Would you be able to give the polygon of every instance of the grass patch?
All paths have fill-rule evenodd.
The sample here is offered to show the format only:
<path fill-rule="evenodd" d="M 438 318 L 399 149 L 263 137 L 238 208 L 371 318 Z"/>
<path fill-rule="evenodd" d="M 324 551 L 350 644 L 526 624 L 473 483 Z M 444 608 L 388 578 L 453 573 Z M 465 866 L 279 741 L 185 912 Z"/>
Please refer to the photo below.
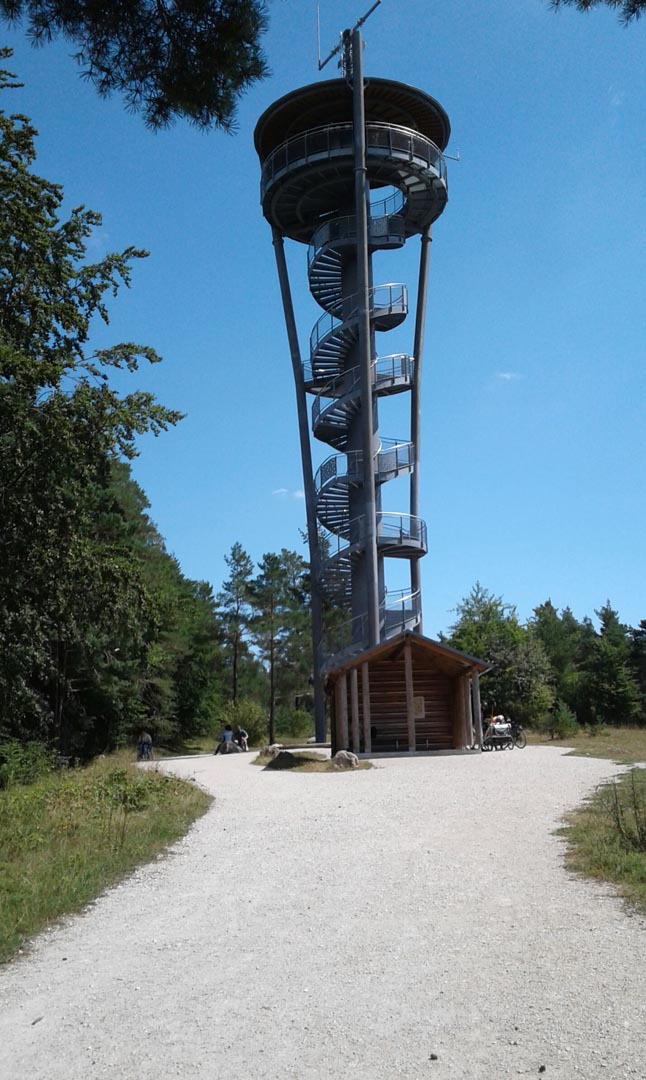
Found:
<path fill-rule="evenodd" d="M 613 883 L 623 897 L 646 913 L 646 770 L 635 769 L 609 784 L 604 784 L 579 808 L 568 815 L 562 833 L 566 837 L 569 847 L 566 858 L 569 868 L 590 877 Z"/>
<path fill-rule="evenodd" d="M 575 755 L 608 759 L 624 764 L 646 761 L 646 727 L 602 727 L 595 729 L 581 729 L 562 740 L 552 740 L 548 736 L 533 732 L 527 732 L 529 742 L 534 745 L 563 746 L 570 747 Z"/>
<path fill-rule="evenodd" d="M 8 960 L 28 938 L 57 918 L 81 908 L 139 864 L 148 861 L 185 833 L 192 822 L 207 809 L 212 799 L 194 785 L 153 770 L 138 770 L 131 762 L 129 754 L 122 753 L 95 762 L 86 768 L 50 774 L 31 785 L 11 786 L 0 792 L 0 962 Z"/>
<path fill-rule="evenodd" d="M 345 770 L 339 770 L 335 768 L 330 758 L 312 751 L 294 752 L 293 757 L 298 759 L 298 764 L 289 768 L 293 772 L 322 773 L 337 773 Z M 252 763 L 255 765 L 266 766 L 271 763 L 273 759 L 270 755 L 258 754 Z M 372 762 L 360 759 L 358 769 L 368 769 L 373 767 Z M 353 772 L 358 771 L 353 769 L 344 771 Z"/>

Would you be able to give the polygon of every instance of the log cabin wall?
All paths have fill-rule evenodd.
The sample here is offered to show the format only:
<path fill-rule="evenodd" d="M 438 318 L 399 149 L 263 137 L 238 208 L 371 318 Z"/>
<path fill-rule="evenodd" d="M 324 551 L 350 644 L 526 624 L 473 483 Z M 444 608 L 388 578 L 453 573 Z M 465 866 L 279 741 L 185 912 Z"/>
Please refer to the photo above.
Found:
<path fill-rule="evenodd" d="M 477 695 L 478 670 L 485 670 L 484 662 L 444 648 L 441 644 L 407 634 L 389 648 L 376 647 L 376 655 L 364 654 L 353 663 L 331 674 L 328 689 L 334 696 L 333 749 L 349 749 L 357 753 L 398 753 L 461 750 L 478 745 L 473 697 Z"/>
<path fill-rule="evenodd" d="M 368 675 L 369 682 L 371 747 L 367 752 L 408 752 L 409 746 L 404 658 L 394 660 L 375 661 L 369 664 Z M 415 719 L 416 751 L 445 750 L 463 747 L 462 728 L 456 728 L 454 701 L 462 699 L 455 691 L 453 683 L 458 682 L 443 674 L 413 664 L 414 695 L 418 708 L 422 698 L 424 714 Z M 345 689 L 346 701 L 345 709 L 339 702 L 335 711 L 341 722 L 337 728 L 337 748 L 358 749 L 343 721 L 351 711 L 349 679 L 345 680 L 341 677 L 337 684 L 337 695 Z M 364 682 L 360 679 L 357 687 L 360 722 L 358 752 L 366 752 L 365 730 L 363 722 Z"/>

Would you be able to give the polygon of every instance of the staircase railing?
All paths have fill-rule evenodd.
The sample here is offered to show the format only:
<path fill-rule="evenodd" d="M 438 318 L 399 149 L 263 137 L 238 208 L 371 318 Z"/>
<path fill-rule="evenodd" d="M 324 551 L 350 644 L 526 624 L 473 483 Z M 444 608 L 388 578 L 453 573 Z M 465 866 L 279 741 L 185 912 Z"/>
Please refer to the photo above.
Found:
<path fill-rule="evenodd" d="M 419 591 L 402 590 L 388 593 L 379 610 L 381 628 L 385 638 L 393 637 L 407 629 L 411 629 L 418 623 L 421 616 L 421 597 Z M 367 613 L 363 613 L 337 623 L 329 627 L 325 636 L 325 648 L 331 664 L 340 662 L 345 655 L 349 656 L 364 649 L 368 638 L 368 620 Z"/>
<path fill-rule="evenodd" d="M 356 240 L 356 218 L 353 214 L 332 219 L 323 223 L 316 231 L 308 248 L 308 271 L 323 248 L 333 243 L 341 241 L 350 243 Z M 371 216 L 369 220 L 369 235 L 371 239 L 383 239 L 390 236 L 394 238 L 401 237 L 401 242 L 404 243 L 405 233 L 404 217 L 398 212 L 374 214 L 374 204 L 371 208 Z M 403 209 L 404 199 L 398 192 L 400 205 L 399 210 Z"/>
<path fill-rule="evenodd" d="M 362 451 L 350 451 L 346 453 L 332 455 L 325 460 L 317 470 L 314 481 L 316 490 L 319 494 L 323 487 L 335 478 L 341 478 L 350 483 L 359 483 L 362 478 Z"/>
<path fill-rule="evenodd" d="M 423 519 L 406 513 L 377 512 L 377 540 L 395 544 L 415 543 L 427 548 L 427 525 Z M 350 553 L 350 549 L 356 545 L 364 543 L 366 536 L 365 515 L 359 515 L 351 519 L 345 520 L 338 534 L 326 529 L 321 529 L 321 546 L 325 559 L 336 559 Z"/>
<path fill-rule="evenodd" d="M 357 316 L 358 312 L 358 298 L 357 293 L 344 297 L 328 311 L 323 314 L 316 322 L 310 336 L 311 359 L 324 338 Z M 407 286 L 401 283 L 389 283 L 376 286 L 370 290 L 370 301 L 371 319 L 391 313 L 408 313 L 408 293 Z"/>
<path fill-rule="evenodd" d="M 379 357 L 372 363 L 372 384 L 378 389 L 380 384 L 388 383 L 397 379 L 412 379 L 414 368 L 414 358 L 407 354 L 398 353 Z M 322 399 L 336 399 L 351 393 L 360 385 L 360 369 L 356 367 L 345 371 L 331 379 L 325 385 L 318 393 L 312 405 L 312 416 L 318 418 L 322 410 L 328 406 L 322 404 Z M 314 374 L 310 360 L 302 364 L 305 383 L 313 381 Z"/>

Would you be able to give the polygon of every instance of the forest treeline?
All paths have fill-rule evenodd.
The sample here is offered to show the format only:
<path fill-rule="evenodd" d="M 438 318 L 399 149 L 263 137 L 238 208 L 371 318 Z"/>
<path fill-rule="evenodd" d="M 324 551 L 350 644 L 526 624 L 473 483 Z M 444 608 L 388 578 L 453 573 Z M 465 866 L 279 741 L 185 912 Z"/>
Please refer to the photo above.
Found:
<path fill-rule="evenodd" d="M 0 521 L 0 745 L 40 744 L 66 757 L 86 759 L 133 739 L 144 725 L 159 744 L 175 745 L 228 721 L 243 723 L 254 739 L 309 732 L 311 650 L 308 565 L 297 551 L 268 552 L 256 566 L 239 541 L 232 544 L 221 589 L 186 578 L 150 519 L 146 497 L 129 472 L 140 434 L 159 434 L 182 418 L 146 392 L 119 393 L 110 377 L 115 370 L 134 375 L 140 364 L 159 362 L 153 349 L 127 341 L 99 351 L 90 348 L 92 322 L 108 319 L 108 300 L 130 281 L 131 265 L 147 253 L 131 248 L 88 263 L 86 245 L 101 217 L 81 207 L 62 217 L 63 189 L 34 173 L 36 133 L 26 117 L 0 112 Z M 637 629 L 624 625 L 608 603 L 597 612 L 600 628 L 546 602 L 522 625 L 512 607 L 477 585 L 459 606 L 446 641 L 492 663 L 482 687 L 487 709 L 512 713 L 525 722 L 561 729 L 569 723 L 646 723 L 646 620 Z M 10 92 L 14 78 L 0 72 L 0 91 Z"/>
<path fill-rule="evenodd" d="M 108 300 L 129 283 L 133 262 L 147 255 L 134 247 L 88 262 L 87 244 L 100 216 L 81 206 L 62 216 L 63 190 L 34 172 L 36 132 L 26 117 L 0 111 L 0 579 L 0 743 L 42 744 L 67 757 L 88 758 L 132 738 L 142 724 L 166 744 L 214 728 L 226 702 L 244 693 L 273 719 L 282 701 L 293 702 L 308 677 L 305 563 L 296 552 L 268 553 L 256 571 L 235 545 L 231 557 L 231 578 L 217 599 L 208 584 L 187 579 L 147 515 L 147 498 L 129 474 L 138 436 L 149 431 L 157 435 L 181 419 L 180 414 L 159 404 L 150 393 L 116 391 L 110 377 L 115 370 L 135 374 L 140 364 L 160 361 L 152 348 L 125 341 L 107 349 L 93 350 L 90 344 L 93 320 L 108 322 Z M 0 86 L 3 96 L 17 86 L 11 73 L 1 71 Z M 245 597 L 235 596 L 240 581 L 244 581 Z M 235 628 L 244 616 L 244 635 Z"/>
<path fill-rule="evenodd" d="M 523 722 L 563 736 L 576 724 L 592 727 L 602 724 L 617 725 L 646 724 L 646 619 L 636 627 L 626 626 L 608 601 L 596 611 L 599 630 L 588 616 L 579 621 L 568 607 L 559 611 L 549 599 L 535 608 L 526 623 L 521 623 L 514 607 L 476 583 L 470 593 L 456 608 L 456 620 L 443 640 L 454 647 L 488 661 L 492 670 L 482 678 L 483 706 L 487 714 L 504 712 Z"/>

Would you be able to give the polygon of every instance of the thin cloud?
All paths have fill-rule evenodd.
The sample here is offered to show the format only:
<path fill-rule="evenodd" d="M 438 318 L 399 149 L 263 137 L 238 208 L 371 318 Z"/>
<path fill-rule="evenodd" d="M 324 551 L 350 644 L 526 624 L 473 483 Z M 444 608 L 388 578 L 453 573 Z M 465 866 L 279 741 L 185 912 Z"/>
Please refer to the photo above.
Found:
<path fill-rule="evenodd" d="M 281 498 L 289 497 L 295 499 L 302 499 L 305 497 L 303 491 L 298 489 L 292 490 L 283 487 L 283 488 L 274 489 L 271 495 Z"/>
<path fill-rule="evenodd" d="M 495 377 L 497 380 L 508 382 L 518 380 L 523 377 L 518 372 L 511 372 L 496 372 Z"/>

